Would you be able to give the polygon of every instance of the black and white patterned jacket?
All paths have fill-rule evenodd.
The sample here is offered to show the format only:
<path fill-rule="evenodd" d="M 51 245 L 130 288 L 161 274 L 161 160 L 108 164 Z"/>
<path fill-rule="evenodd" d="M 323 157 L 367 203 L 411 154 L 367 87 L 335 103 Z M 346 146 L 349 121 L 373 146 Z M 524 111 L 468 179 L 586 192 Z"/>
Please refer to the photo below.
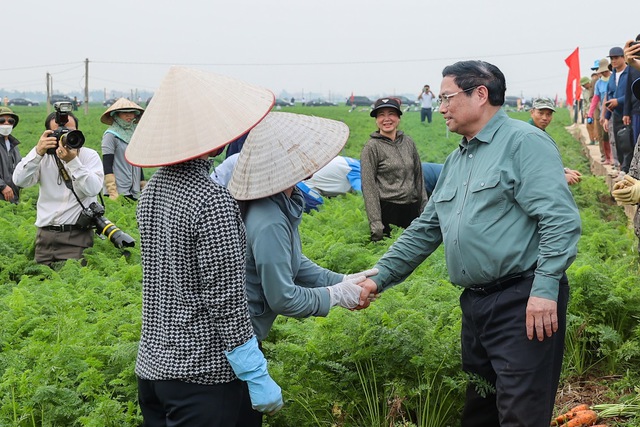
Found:
<path fill-rule="evenodd" d="M 248 341 L 253 335 L 247 304 L 245 285 L 246 235 L 237 204 L 228 191 L 211 180 L 209 176 L 210 162 L 205 160 L 194 160 L 162 168 L 153 175 L 142 194 L 137 209 L 137 217 L 140 233 L 143 274 L 143 310 L 142 331 L 135 371 L 140 378 L 151 380 L 163 380 L 174 379 L 201 384 L 214 384 L 232 381 L 235 376 L 223 352 L 228 351 Z"/>

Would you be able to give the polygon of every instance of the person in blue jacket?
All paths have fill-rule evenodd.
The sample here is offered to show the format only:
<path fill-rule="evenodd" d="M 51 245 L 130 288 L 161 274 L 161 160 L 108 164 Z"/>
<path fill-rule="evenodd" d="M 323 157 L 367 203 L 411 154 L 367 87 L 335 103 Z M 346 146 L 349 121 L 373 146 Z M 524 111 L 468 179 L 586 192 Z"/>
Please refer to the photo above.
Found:
<path fill-rule="evenodd" d="M 304 199 L 296 184 L 314 173 L 339 153 L 348 139 L 348 127 L 342 122 L 316 117 L 280 112 L 272 112 L 251 131 L 240 154 L 228 188 L 232 195 L 238 200 L 246 228 L 247 242 L 246 274 L 249 309 L 255 333 L 260 341 L 265 339 L 278 315 L 300 318 L 328 315 L 330 307 L 338 305 L 345 308 L 353 308 L 366 301 L 360 301 L 361 287 L 356 284 L 375 272 L 371 270 L 350 275 L 334 272 L 319 266 L 302 254 L 302 245 L 298 229 L 304 209 Z"/>

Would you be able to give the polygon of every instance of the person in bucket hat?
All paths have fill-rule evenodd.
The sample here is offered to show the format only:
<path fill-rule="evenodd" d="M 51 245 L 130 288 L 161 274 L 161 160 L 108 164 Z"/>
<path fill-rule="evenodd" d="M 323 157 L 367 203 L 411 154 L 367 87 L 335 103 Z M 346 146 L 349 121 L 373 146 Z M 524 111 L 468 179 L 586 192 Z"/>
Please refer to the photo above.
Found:
<path fill-rule="evenodd" d="M 371 134 L 361 153 L 361 167 L 362 189 L 370 230 L 371 241 L 377 241 L 390 234 L 392 225 L 406 228 L 419 214 L 426 204 L 427 200 L 421 161 L 414 142 L 408 135 L 398 129 L 402 113 L 399 100 L 391 97 L 377 99 L 370 115 L 375 118 L 378 130 Z"/>
<path fill-rule="evenodd" d="M 20 117 L 7 107 L 0 107 L 0 134 L 2 141 L 2 147 L 0 147 L 0 190 L 2 194 L 2 200 L 14 203 L 18 203 L 20 188 L 14 184 L 12 176 L 15 168 L 22 158 L 17 146 L 21 142 L 11 134 L 13 130 L 17 125 Z"/>
<path fill-rule="evenodd" d="M 144 174 L 142 168 L 129 164 L 125 158 L 125 151 L 144 109 L 137 104 L 125 98 L 120 98 L 107 109 L 101 116 L 101 122 L 110 126 L 103 134 L 102 143 L 102 150 L 105 186 L 109 197 L 114 201 L 121 195 L 132 200 L 137 200 L 145 182 Z"/>
<path fill-rule="evenodd" d="M 250 321 L 245 288 L 246 236 L 238 206 L 227 190 L 210 180 L 211 157 L 219 154 L 227 144 L 246 132 L 263 119 L 273 105 L 275 96 L 269 91 L 229 77 L 182 67 L 171 67 L 141 119 L 124 154 L 127 160 L 137 166 L 161 166 L 150 179 L 138 202 L 136 215 L 140 230 L 143 297 L 142 328 L 135 370 L 138 380 L 139 401 L 145 425 L 164 427 L 169 419 L 174 426 L 260 426 L 261 418 L 256 419 L 254 410 L 271 414 L 283 406 L 281 389 L 271 378 Z"/>

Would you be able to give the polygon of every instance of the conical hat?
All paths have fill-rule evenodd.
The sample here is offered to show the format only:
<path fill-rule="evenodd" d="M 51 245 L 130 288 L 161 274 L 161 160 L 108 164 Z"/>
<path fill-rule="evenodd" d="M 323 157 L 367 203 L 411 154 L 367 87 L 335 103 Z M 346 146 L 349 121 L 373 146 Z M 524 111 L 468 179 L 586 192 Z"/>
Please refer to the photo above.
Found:
<path fill-rule="evenodd" d="M 270 91 L 232 78 L 198 70 L 181 67 L 171 67 L 138 124 L 125 153 L 126 160 L 135 166 L 148 167 L 171 165 L 193 159 L 225 146 L 247 132 L 265 117 L 274 104 L 275 97 Z"/>
<path fill-rule="evenodd" d="M 348 126 L 339 121 L 304 115 L 280 112 L 271 112 L 250 132 L 238 158 L 228 189 L 237 200 L 251 200 L 266 197 L 280 192 L 309 177 L 327 164 L 338 155 L 347 142 L 349 131 Z"/>
<path fill-rule="evenodd" d="M 109 125 L 113 124 L 113 118 L 111 115 L 112 112 L 118 110 L 132 110 L 139 111 L 139 115 L 143 115 L 144 109 L 134 102 L 129 100 L 125 98 L 119 98 L 116 102 L 111 105 L 102 115 L 100 119 L 102 123 Z"/>

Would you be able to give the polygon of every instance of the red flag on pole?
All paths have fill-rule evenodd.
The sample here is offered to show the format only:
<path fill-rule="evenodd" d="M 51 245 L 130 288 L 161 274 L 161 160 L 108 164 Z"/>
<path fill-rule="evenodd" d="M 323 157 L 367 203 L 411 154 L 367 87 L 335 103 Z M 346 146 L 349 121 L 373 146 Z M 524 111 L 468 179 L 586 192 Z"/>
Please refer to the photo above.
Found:
<path fill-rule="evenodd" d="M 569 67 L 569 71 L 567 81 L 566 91 L 567 105 L 572 106 L 575 100 L 579 99 L 582 92 L 582 88 L 580 85 L 580 75 L 579 52 L 579 48 L 576 48 L 565 60 L 566 65 Z M 574 93 L 574 82 L 575 84 L 575 96 Z"/>

